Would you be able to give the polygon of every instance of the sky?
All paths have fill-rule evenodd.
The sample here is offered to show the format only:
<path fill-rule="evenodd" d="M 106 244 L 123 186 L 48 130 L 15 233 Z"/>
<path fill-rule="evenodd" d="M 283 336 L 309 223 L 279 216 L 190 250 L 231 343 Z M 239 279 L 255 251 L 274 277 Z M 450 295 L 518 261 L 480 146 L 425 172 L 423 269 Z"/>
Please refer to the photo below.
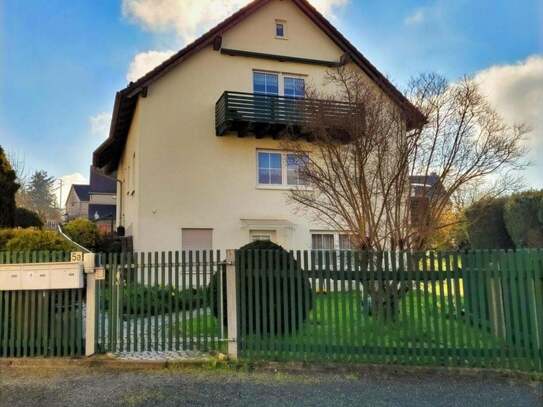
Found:
<path fill-rule="evenodd" d="M 0 0 L 0 146 L 24 161 L 27 171 L 43 169 L 64 181 L 63 200 L 71 183 L 87 182 L 93 150 L 107 137 L 115 93 L 245 4 L 249 0 Z M 543 188 L 543 0 L 312 0 L 313 4 L 380 70 L 402 90 L 411 77 L 424 72 L 437 72 L 454 81 L 466 75 L 475 77 L 491 104 L 510 123 L 526 123 L 531 130 L 526 139 L 528 158 L 533 164 L 525 173 L 527 187 Z"/>

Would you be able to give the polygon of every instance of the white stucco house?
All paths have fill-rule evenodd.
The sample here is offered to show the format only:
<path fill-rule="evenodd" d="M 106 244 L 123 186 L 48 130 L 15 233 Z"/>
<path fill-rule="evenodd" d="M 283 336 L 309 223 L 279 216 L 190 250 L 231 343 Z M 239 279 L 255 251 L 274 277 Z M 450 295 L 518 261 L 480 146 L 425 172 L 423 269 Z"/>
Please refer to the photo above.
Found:
<path fill-rule="evenodd" d="M 349 241 L 342 234 L 297 213 L 287 199 L 288 191 L 300 183 L 288 151 L 282 151 L 280 140 L 285 112 L 276 111 L 293 100 L 301 101 L 307 83 L 326 90 L 325 75 L 327 70 L 342 64 L 350 64 L 364 74 L 369 83 L 384 93 L 406 113 L 406 129 L 422 120 L 420 113 L 366 58 L 305 0 L 256 0 L 234 14 L 144 76 L 116 94 L 109 138 L 94 151 L 93 165 L 105 173 L 117 177 L 117 225 L 125 227 L 126 235 L 132 236 L 134 249 L 138 251 L 236 248 L 256 239 L 270 239 L 288 248 L 297 249 L 344 247 Z"/>

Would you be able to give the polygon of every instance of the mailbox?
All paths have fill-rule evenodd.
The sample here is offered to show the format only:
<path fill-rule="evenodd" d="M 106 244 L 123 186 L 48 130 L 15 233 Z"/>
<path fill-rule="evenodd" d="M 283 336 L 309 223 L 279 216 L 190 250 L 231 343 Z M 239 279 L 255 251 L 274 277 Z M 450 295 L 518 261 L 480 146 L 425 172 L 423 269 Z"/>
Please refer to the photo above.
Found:
<path fill-rule="evenodd" d="M 84 287 L 83 264 L 74 262 L 56 262 L 52 263 L 30 263 L 18 264 L 0 265 L 0 291 L 23 290 L 71 289 Z"/>

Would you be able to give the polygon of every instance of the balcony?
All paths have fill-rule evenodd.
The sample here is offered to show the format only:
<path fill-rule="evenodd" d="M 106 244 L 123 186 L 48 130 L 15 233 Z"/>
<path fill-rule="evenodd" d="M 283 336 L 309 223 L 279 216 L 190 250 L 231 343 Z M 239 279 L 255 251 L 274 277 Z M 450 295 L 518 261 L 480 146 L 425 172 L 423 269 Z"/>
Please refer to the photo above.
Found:
<path fill-rule="evenodd" d="M 311 99 L 305 99 L 292 97 L 225 91 L 216 104 L 216 136 L 222 136 L 230 132 L 235 132 L 240 138 L 253 133 L 258 138 L 266 136 L 278 137 L 289 130 L 301 135 L 310 136 L 309 124 L 318 116 L 329 116 L 336 119 L 349 113 L 352 107 L 349 103 Z"/>

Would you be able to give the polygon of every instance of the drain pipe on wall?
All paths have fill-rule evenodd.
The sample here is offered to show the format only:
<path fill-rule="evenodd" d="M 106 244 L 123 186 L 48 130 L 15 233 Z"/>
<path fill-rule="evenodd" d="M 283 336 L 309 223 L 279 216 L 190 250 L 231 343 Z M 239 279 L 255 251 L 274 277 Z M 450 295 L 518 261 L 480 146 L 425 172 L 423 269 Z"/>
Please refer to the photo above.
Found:
<path fill-rule="evenodd" d="M 122 219 L 123 211 L 122 213 L 123 207 L 123 181 L 122 181 L 116 177 L 114 178 L 118 185 L 118 189 L 117 193 L 118 199 L 118 211 L 116 211 L 116 218 L 117 228 L 120 226 L 124 226 L 123 223 Z"/>

